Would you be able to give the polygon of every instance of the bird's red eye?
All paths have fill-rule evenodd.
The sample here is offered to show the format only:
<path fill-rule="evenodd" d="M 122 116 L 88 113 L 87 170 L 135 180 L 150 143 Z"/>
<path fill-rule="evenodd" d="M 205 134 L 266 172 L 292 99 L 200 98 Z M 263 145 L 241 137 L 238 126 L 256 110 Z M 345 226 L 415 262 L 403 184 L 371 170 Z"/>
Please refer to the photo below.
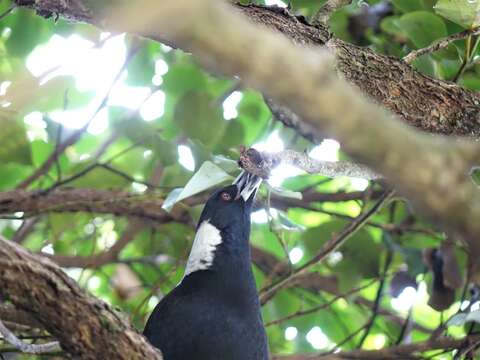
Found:
<path fill-rule="evenodd" d="M 229 193 L 225 192 L 224 192 L 222 193 L 221 194 L 221 198 L 225 201 L 229 201 L 233 198 L 232 197 Z"/>

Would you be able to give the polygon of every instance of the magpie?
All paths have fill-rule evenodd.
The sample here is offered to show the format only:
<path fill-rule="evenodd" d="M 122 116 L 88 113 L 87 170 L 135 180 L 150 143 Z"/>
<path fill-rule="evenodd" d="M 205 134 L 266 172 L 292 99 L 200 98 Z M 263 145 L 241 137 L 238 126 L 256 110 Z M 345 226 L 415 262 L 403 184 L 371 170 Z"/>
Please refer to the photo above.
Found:
<path fill-rule="evenodd" d="M 265 360 L 269 359 L 266 333 L 263 324 L 258 295 L 251 266 L 249 241 L 250 231 L 250 216 L 254 198 L 262 180 L 259 177 L 243 171 L 233 184 L 225 187 L 213 193 L 206 203 L 199 219 L 193 244 L 187 263 L 183 279 L 177 286 L 159 302 L 148 320 L 143 333 L 151 344 L 160 349 L 165 360 Z"/>

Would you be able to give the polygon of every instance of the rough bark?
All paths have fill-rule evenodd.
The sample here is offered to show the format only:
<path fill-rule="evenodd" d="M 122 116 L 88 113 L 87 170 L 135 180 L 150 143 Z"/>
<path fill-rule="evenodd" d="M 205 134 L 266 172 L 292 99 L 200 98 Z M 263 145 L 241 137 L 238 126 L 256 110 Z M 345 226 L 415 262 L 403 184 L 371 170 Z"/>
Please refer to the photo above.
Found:
<path fill-rule="evenodd" d="M 369 49 L 352 45 L 330 35 L 327 28 L 321 25 L 315 27 L 292 15 L 283 8 L 248 5 L 250 6 L 236 6 L 253 21 L 270 27 L 287 36 L 296 44 L 327 47 L 334 53 L 337 61 L 336 65 L 342 77 L 359 88 L 365 94 L 396 114 L 408 123 L 429 132 L 476 137 L 480 135 L 480 93 L 466 90 L 453 83 L 434 79 L 418 72 L 413 67 L 402 60 L 376 53 Z M 108 22 L 99 8 L 99 4 L 86 0 L 72 0 L 68 1 L 54 0 L 31 1 L 15 0 L 18 5 L 34 7 L 41 15 L 54 13 L 74 21 L 82 21 L 97 24 L 107 24 Z M 123 4 L 121 0 L 106 1 L 109 6 Z M 158 34 L 150 34 L 151 39 L 159 40 Z"/>
<path fill-rule="evenodd" d="M 53 212 L 79 212 L 102 213 L 128 217 L 136 217 L 146 221 L 151 220 L 158 224 L 173 221 L 188 222 L 190 218 L 187 212 L 177 206 L 172 212 L 168 213 L 161 208 L 164 196 L 152 193 L 141 195 L 119 190 L 105 190 L 81 188 L 66 188 L 64 189 L 56 189 L 50 192 L 19 190 L 0 192 L 0 215 L 13 214 L 19 212 L 23 212 L 26 218 Z M 329 193 L 319 193 L 315 191 L 304 191 L 302 200 L 281 197 L 272 193 L 271 200 L 273 205 L 283 209 L 289 207 L 308 207 L 309 204 L 317 202 L 339 202 L 365 199 L 366 193 L 361 191 Z M 207 196 L 203 194 L 184 200 L 184 203 L 190 206 L 200 205 L 206 201 Z M 377 198 L 381 192 L 374 192 L 371 196 L 372 200 Z"/>
<path fill-rule="evenodd" d="M 145 195 L 113 190 L 77 189 L 69 188 L 71 189 L 57 189 L 48 192 L 38 191 L 17 190 L 0 193 L 0 214 L 7 214 L 17 212 L 24 212 L 24 217 L 29 217 L 50 212 L 76 212 L 109 213 L 115 215 L 138 217 L 147 220 L 152 220 L 161 223 L 172 220 L 174 216 L 162 210 L 163 198 L 152 194 Z"/>
<path fill-rule="evenodd" d="M 30 315 L 32 319 L 60 341 L 62 348 L 73 358 L 89 360 L 100 359 L 161 359 L 160 354 L 117 313 L 107 304 L 88 295 L 70 278 L 58 267 L 47 259 L 30 253 L 21 247 L 0 237 L 0 295 L 2 299 L 10 301 L 19 310 Z"/>
<path fill-rule="evenodd" d="M 29 312 L 23 311 L 16 308 L 11 304 L 0 304 L 0 318 L 2 321 L 11 322 L 17 324 L 23 325 L 34 328 L 42 328 L 41 324 L 35 321 Z"/>

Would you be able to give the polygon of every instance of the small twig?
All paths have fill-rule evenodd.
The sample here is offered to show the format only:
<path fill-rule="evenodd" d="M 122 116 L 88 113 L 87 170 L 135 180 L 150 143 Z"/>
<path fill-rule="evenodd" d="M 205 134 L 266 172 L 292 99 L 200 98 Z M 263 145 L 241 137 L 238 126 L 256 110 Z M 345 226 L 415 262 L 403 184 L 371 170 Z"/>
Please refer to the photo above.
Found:
<path fill-rule="evenodd" d="M 58 125 L 56 137 L 56 141 L 55 146 L 54 153 L 59 153 L 59 147 L 61 143 L 62 134 L 63 130 L 63 126 L 60 122 Z M 61 165 L 60 166 L 59 156 L 55 156 L 55 161 L 57 176 L 57 182 L 60 182 L 62 178 Z"/>
<path fill-rule="evenodd" d="M 328 0 L 319 10 L 312 19 L 312 23 L 315 25 L 326 25 L 332 13 L 344 6 L 349 5 L 353 0 Z"/>
<path fill-rule="evenodd" d="M 403 324 L 399 335 L 395 343 L 395 345 L 401 345 L 404 339 L 409 337 L 408 336 L 409 332 L 410 333 L 412 326 L 413 307 L 414 306 L 410 307 L 406 318 Z"/>
<path fill-rule="evenodd" d="M 270 110 L 272 114 L 274 119 L 280 122 L 285 126 L 294 129 L 296 134 L 298 134 L 309 140 L 313 143 L 320 143 L 322 139 L 315 131 L 312 126 L 307 123 L 295 113 L 291 110 L 285 106 L 283 106 L 264 96 L 265 105 L 266 104 Z"/>
<path fill-rule="evenodd" d="M 381 281 L 378 287 L 374 303 L 372 310 L 372 314 L 370 320 L 368 321 L 361 339 L 356 347 L 360 349 L 363 345 L 371 330 L 378 315 L 378 311 L 380 306 L 380 302 L 382 298 L 383 294 L 383 290 L 385 285 L 386 276 L 387 274 L 393 259 L 393 254 L 391 250 L 388 250 L 384 268 Z"/>
<path fill-rule="evenodd" d="M 470 54 L 472 37 L 470 34 L 466 39 L 465 44 L 464 58 L 459 69 L 455 75 L 452 80 L 453 82 L 457 83 L 460 77 L 461 77 L 470 61 L 471 52 Z"/>
<path fill-rule="evenodd" d="M 465 55 L 461 65 L 458 71 L 452 80 L 453 82 L 457 83 L 465 71 L 473 62 L 474 56 L 479 43 L 480 37 L 477 37 L 472 47 L 472 44 L 473 36 L 468 36 L 465 42 L 466 42 L 465 47 Z"/>
<path fill-rule="evenodd" d="M 84 176 L 98 167 L 106 170 L 126 179 L 127 181 L 132 182 L 138 183 L 144 185 L 148 187 L 157 188 L 165 188 L 160 186 L 156 186 L 148 182 L 143 181 L 139 179 L 136 179 L 124 172 L 115 168 L 110 165 L 111 162 L 127 153 L 133 149 L 140 145 L 147 140 L 151 136 L 148 136 L 122 150 L 111 157 L 104 162 L 96 162 L 89 165 L 77 173 L 72 175 L 69 177 L 55 183 L 51 186 L 42 192 L 47 193 L 59 187 L 67 184 Z"/>
<path fill-rule="evenodd" d="M 349 290 L 349 291 L 334 297 L 334 298 L 327 302 L 311 308 L 304 310 L 301 309 L 291 314 L 286 316 L 269 322 L 265 324 L 265 328 L 270 326 L 279 324 L 294 318 L 312 314 L 318 311 L 326 308 L 330 306 L 337 301 L 345 298 L 351 295 L 361 291 L 369 287 L 374 284 L 377 280 L 375 279 L 362 286 Z"/>
<path fill-rule="evenodd" d="M 17 349 L 25 353 L 38 354 L 61 351 L 60 345 L 58 341 L 51 342 L 43 344 L 28 344 L 19 339 L 16 335 L 7 328 L 0 319 L 0 333 L 6 342 L 13 346 Z"/>
<path fill-rule="evenodd" d="M 324 353 L 325 355 L 330 354 L 332 354 L 339 350 L 343 345 L 347 343 L 351 340 L 368 326 L 368 322 L 366 323 L 357 329 L 346 337 L 335 345 L 331 350 Z"/>
<path fill-rule="evenodd" d="M 445 48 L 454 41 L 464 39 L 470 36 L 479 35 L 480 33 L 480 27 L 478 27 L 473 29 L 469 29 L 449 36 L 439 40 L 435 42 L 429 46 L 424 48 L 412 51 L 403 58 L 406 63 L 410 63 L 417 58 L 423 55 L 428 53 L 432 53 Z"/>
<path fill-rule="evenodd" d="M 18 244 L 22 244 L 23 242 L 26 238 L 33 230 L 39 219 L 38 217 L 37 217 L 29 219 L 25 219 L 20 227 L 15 233 L 12 239 L 10 240 Z"/>
<path fill-rule="evenodd" d="M 284 240 L 284 232 L 277 228 L 274 223 L 275 219 L 271 212 L 271 189 L 268 187 L 267 194 L 265 210 L 267 214 L 269 227 L 270 232 L 272 232 L 276 238 L 284 253 L 285 257 L 286 257 L 290 272 L 292 271 L 293 265 L 290 259 L 287 245 Z"/>

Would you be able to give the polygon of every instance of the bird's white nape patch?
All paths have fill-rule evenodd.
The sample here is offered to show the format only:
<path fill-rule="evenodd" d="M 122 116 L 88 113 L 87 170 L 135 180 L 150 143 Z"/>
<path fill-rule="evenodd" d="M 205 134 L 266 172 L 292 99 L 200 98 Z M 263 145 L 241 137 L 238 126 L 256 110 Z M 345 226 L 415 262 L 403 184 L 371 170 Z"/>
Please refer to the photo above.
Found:
<path fill-rule="evenodd" d="M 210 268 L 213 262 L 215 254 L 214 254 L 217 246 L 222 243 L 222 238 L 218 229 L 207 221 L 203 221 L 199 227 L 196 233 L 192 248 L 188 259 L 184 276 L 186 276 L 193 272 Z"/>

